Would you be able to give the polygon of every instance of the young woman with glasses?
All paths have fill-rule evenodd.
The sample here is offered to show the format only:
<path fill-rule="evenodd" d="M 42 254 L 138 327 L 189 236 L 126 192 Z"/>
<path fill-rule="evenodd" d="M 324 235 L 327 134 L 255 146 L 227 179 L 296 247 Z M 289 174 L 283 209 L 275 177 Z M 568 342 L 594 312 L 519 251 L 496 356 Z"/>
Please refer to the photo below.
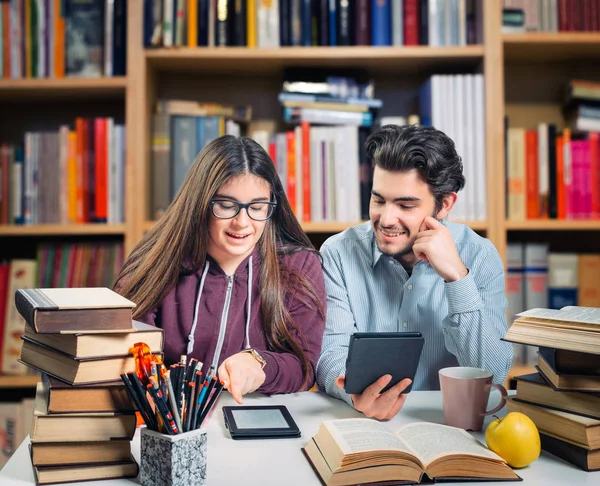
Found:
<path fill-rule="evenodd" d="M 209 143 L 199 154 L 167 211 L 144 236 L 126 260 L 118 278 L 117 291 L 136 303 L 134 318 L 161 327 L 165 334 L 164 355 L 167 365 L 177 362 L 182 354 L 200 360 L 206 375 L 214 370 L 239 404 L 243 395 L 256 390 L 269 394 L 294 392 L 310 388 L 314 382 L 314 372 L 320 352 L 324 327 L 325 299 L 324 280 L 319 257 L 294 215 L 272 161 L 260 145 L 251 139 L 243 137 L 223 136 Z"/>

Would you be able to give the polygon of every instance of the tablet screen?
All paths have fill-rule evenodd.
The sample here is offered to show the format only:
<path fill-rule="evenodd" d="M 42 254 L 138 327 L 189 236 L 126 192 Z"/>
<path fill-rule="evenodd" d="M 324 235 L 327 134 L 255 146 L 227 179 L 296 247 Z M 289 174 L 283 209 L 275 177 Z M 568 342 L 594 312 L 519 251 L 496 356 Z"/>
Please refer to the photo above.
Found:
<path fill-rule="evenodd" d="M 233 409 L 231 412 L 236 424 L 239 429 L 258 429 L 281 428 L 287 428 L 290 427 L 279 409 L 245 409 L 237 410 Z"/>

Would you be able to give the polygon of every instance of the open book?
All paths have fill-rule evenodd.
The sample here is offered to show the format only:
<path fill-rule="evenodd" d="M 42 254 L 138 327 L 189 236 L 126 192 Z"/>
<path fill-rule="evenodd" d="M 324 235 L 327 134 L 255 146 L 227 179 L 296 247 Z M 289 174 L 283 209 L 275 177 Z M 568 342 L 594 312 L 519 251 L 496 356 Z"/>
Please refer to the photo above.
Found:
<path fill-rule="evenodd" d="M 542 347 L 546 347 L 585 353 L 600 354 L 600 309 L 576 306 L 567 306 L 558 310 L 552 309 L 534 308 L 519 314 L 504 337 L 505 341 Z"/>
<path fill-rule="evenodd" d="M 405 425 L 395 432 L 385 425 L 373 419 L 359 418 L 328 421 L 322 423 L 317 433 L 304 448 L 305 453 L 326 486 L 340 486 L 374 482 L 397 481 L 421 482 L 424 473 L 434 480 L 438 478 L 462 480 L 468 479 L 489 480 L 518 480 L 522 479 L 507 465 L 505 460 L 484 446 L 464 430 L 439 424 L 420 422 Z"/>

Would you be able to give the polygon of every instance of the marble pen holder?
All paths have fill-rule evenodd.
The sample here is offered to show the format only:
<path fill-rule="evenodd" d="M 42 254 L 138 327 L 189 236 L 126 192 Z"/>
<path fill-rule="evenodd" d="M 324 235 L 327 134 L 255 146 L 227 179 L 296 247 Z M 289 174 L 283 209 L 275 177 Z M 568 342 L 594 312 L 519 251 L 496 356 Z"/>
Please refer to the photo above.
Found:
<path fill-rule="evenodd" d="M 143 486 L 190 486 L 203 485 L 206 481 L 207 459 L 207 435 L 205 429 L 199 429 L 176 435 L 166 435 L 143 427 L 141 431 L 140 456 L 140 481 Z"/>

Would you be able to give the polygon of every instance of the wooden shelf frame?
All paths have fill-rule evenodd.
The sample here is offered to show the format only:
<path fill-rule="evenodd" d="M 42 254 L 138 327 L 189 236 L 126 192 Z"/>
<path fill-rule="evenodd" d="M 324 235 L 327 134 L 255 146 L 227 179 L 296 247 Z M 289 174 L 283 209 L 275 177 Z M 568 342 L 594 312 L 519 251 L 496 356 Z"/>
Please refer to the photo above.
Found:
<path fill-rule="evenodd" d="M 540 32 L 538 33 L 512 34 L 504 34 L 502 38 L 505 53 L 504 58 L 506 62 L 562 62 L 578 60 L 585 60 L 600 61 L 600 32 L 569 32 L 547 33 Z"/>
<path fill-rule="evenodd" d="M 0 236 L 53 236 L 76 235 L 122 235 L 126 234 L 127 230 L 126 224 L 116 224 L 112 225 L 104 224 L 49 224 L 45 225 L 0 225 Z"/>
<path fill-rule="evenodd" d="M 42 379 L 39 375 L 6 375 L 0 374 L 0 389 L 5 388 L 35 388 L 37 383 Z"/>
<path fill-rule="evenodd" d="M 128 77 L 103 77 L 99 78 L 49 78 L 33 79 L 29 78 L 21 79 L 0 79 L 0 101 L 15 100 L 20 101 L 24 99 L 39 100 L 49 99 L 53 100 L 62 99 L 82 99 L 116 97 L 125 97 L 128 81 Z"/>
<path fill-rule="evenodd" d="M 160 70 L 208 71 L 212 74 L 231 74 L 242 73 L 265 76 L 282 72 L 285 67 L 297 66 L 316 67 L 359 67 L 367 69 L 372 73 L 398 73 L 432 71 L 441 67 L 452 67 L 461 66 L 465 68 L 476 66 L 483 59 L 484 47 L 477 45 L 460 47 L 433 47 L 423 46 L 401 47 L 373 47 L 369 46 L 329 47 L 322 46 L 308 47 L 257 48 L 235 47 L 209 48 L 165 48 L 146 51 L 146 58 L 151 69 Z"/>

